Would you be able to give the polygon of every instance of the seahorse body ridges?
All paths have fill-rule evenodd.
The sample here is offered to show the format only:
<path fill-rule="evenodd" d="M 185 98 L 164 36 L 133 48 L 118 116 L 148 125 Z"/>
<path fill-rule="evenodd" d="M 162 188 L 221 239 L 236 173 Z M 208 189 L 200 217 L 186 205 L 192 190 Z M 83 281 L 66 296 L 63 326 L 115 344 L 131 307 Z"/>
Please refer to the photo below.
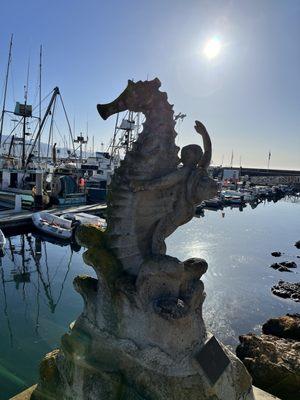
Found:
<path fill-rule="evenodd" d="M 109 106 L 114 107 L 114 113 L 126 109 L 136 112 L 143 112 L 146 118 L 143 129 L 133 147 L 126 155 L 120 166 L 115 172 L 109 188 L 110 192 L 108 202 L 108 224 L 107 233 L 111 247 L 127 272 L 136 275 L 143 260 L 151 254 L 152 235 L 157 222 L 172 209 L 172 195 L 168 197 L 166 191 L 161 195 L 159 190 L 153 191 L 140 191 L 134 192 L 130 186 L 129 182 L 150 180 L 175 171 L 179 163 L 178 152 L 179 148 L 175 144 L 176 133 L 174 127 L 175 125 L 172 106 L 167 102 L 167 94 L 159 91 L 160 81 L 156 79 L 152 81 L 134 83 L 130 81 L 126 90 Z M 117 104 L 121 104 L 122 109 L 120 110 Z"/>

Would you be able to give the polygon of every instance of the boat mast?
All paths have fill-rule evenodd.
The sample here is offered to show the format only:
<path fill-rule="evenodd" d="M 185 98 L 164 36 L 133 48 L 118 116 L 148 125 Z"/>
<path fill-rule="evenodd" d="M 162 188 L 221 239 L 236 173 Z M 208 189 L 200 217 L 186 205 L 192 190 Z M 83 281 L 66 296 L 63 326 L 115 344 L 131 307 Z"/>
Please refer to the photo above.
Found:
<path fill-rule="evenodd" d="M 24 111 L 23 124 L 23 128 L 22 151 L 22 168 L 26 167 L 25 166 L 26 158 L 26 130 L 27 106 L 28 94 L 29 78 L 30 62 L 30 58 L 29 56 L 27 71 L 27 78 L 26 85 L 24 88 Z"/>
<path fill-rule="evenodd" d="M 2 139 L 3 127 L 5 110 L 6 104 L 7 89 L 8 83 L 9 72 L 10 68 L 12 51 L 13 38 L 13 34 L 12 33 L 9 48 L 9 52 L 8 61 L 7 65 L 5 82 L 4 91 L 3 104 L 1 117 L 0 134 L 0 147 L 1 149 Z"/>
<path fill-rule="evenodd" d="M 40 47 L 40 51 L 39 68 L 39 130 L 41 126 L 41 104 L 42 98 L 41 100 L 42 88 L 42 49 L 42 44 Z M 38 160 L 40 161 L 41 140 L 41 136 L 39 136 L 38 143 Z"/>
<path fill-rule="evenodd" d="M 109 166 L 111 166 L 113 159 L 115 155 L 115 145 L 117 133 L 118 128 L 119 114 L 120 113 L 117 113 L 115 125 L 113 138 L 111 148 L 110 161 Z"/>

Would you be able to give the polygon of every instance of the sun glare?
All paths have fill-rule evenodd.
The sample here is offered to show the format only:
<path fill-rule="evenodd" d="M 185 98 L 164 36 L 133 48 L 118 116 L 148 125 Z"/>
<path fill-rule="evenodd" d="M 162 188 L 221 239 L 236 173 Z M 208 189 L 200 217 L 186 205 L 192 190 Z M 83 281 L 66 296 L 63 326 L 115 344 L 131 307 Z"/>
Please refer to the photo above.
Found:
<path fill-rule="evenodd" d="M 219 55 L 221 48 L 221 42 L 219 38 L 215 37 L 213 37 L 207 41 L 204 47 L 203 52 L 206 57 L 206 58 L 211 59 L 215 58 Z"/>

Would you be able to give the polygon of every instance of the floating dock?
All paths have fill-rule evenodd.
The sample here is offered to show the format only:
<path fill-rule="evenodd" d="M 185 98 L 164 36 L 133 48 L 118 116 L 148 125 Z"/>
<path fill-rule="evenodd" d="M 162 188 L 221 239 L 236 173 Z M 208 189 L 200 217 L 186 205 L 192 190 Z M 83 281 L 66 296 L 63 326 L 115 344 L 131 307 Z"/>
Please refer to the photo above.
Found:
<path fill-rule="evenodd" d="M 16 230 L 33 227 L 32 220 L 32 215 L 37 211 L 31 211 L 23 210 L 19 212 L 15 212 L 14 210 L 4 210 L 0 212 L 0 229 L 7 231 Z M 67 207 L 58 207 L 45 210 L 45 211 L 55 215 L 59 216 L 63 215 L 67 213 L 77 213 L 82 212 L 102 216 L 105 212 L 107 207 L 105 203 L 101 204 L 85 205 L 79 206 Z"/>

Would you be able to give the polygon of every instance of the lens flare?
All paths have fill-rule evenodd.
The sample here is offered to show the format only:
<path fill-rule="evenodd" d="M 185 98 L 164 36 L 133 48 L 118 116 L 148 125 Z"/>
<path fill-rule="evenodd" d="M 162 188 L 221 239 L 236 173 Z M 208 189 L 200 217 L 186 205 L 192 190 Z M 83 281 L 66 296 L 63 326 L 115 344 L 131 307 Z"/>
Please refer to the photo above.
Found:
<path fill-rule="evenodd" d="M 221 50 L 221 42 L 219 38 L 217 37 L 212 37 L 214 38 L 209 39 L 206 43 L 203 50 L 204 55 L 210 60 L 216 58 L 219 54 Z"/>

